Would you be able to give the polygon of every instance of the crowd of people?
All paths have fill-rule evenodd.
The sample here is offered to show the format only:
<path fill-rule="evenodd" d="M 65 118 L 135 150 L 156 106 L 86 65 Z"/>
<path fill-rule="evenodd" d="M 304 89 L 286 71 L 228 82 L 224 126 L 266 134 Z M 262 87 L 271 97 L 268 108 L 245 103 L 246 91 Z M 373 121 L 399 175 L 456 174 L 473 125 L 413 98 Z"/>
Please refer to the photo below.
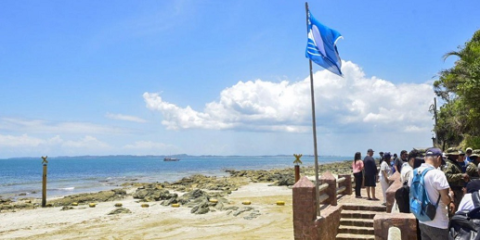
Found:
<path fill-rule="evenodd" d="M 423 177 L 425 193 L 436 208 L 433 220 L 419 221 L 419 227 L 422 239 L 448 239 L 449 233 L 449 222 L 455 213 L 464 213 L 480 207 L 479 202 L 480 182 L 479 178 L 480 174 L 480 150 L 474 150 L 468 147 L 465 151 L 453 148 L 449 148 L 444 152 L 437 148 L 429 148 L 424 153 L 414 149 L 409 152 L 402 150 L 398 156 L 389 152 L 380 152 L 380 158 L 377 164 L 373 157 L 374 152 L 371 148 L 367 150 L 367 155 L 362 161 L 360 152 L 356 153 L 352 165 L 355 181 L 355 193 L 357 198 L 361 198 L 361 188 L 365 187 L 368 200 L 378 201 L 375 195 L 376 182 L 381 184 L 385 205 L 386 198 L 386 191 L 391 183 L 390 176 L 396 172 L 400 173 L 400 181 L 406 186 L 411 186 L 415 174 L 420 174 L 427 169 Z"/>

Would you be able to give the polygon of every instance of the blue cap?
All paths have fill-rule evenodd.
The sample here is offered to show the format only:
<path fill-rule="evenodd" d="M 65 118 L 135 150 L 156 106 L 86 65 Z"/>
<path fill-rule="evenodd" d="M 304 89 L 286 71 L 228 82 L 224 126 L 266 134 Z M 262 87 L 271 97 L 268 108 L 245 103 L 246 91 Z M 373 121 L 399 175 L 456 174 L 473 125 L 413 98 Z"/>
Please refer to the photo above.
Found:
<path fill-rule="evenodd" d="M 390 152 L 385 152 L 384 154 L 384 158 L 391 158 L 391 156 Z"/>
<path fill-rule="evenodd" d="M 440 149 L 436 148 L 430 148 L 426 150 L 425 155 L 428 156 L 442 156 L 442 151 Z"/>

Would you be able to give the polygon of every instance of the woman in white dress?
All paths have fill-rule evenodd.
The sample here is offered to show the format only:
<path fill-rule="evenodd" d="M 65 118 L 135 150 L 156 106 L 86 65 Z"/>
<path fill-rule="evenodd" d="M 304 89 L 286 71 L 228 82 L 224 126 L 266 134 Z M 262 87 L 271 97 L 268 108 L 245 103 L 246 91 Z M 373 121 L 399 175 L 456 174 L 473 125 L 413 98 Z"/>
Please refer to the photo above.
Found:
<path fill-rule="evenodd" d="M 391 159 L 391 155 L 389 152 L 385 152 L 387 153 L 384 153 L 384 160 L 380 166 L 379 180 L 381 184 L 384 200 L 383 204 L 385 205 L 386 203 L 386 192 L 389 186 L 389 177 L 391 174 L 391 169 L 390 165 Z"/>

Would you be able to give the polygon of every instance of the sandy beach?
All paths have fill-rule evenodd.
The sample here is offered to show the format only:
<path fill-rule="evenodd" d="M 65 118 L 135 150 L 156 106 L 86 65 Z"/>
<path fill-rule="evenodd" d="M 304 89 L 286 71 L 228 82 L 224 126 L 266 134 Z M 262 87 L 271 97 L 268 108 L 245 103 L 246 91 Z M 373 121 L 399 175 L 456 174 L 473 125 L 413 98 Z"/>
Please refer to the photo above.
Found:
<path fill-rule="evenodd" d="M 191 214 L 191 208 L 182 206 L 178 208 L 163 206 L 155 202 L 149 203 L 150 207 L 142 208 L 140 203 L 129 195 L 125 200 L 98 203 L 95 208 L 91 208 L 86 205 L 80 205 L 70 210 L 62 211 L 62 207 L 41 208 L 10 211 L 4 211 L 0 213 L 0 239 L 293 239 L 291 195 L 291 189 L 284 186 L 268 186 L 272 183 L 251 183 L 241 187 L 228 196 L 232 206 L 245 207 L 241 201 L 249 200 L 253 204 L 249 205 L 260 213 L 259 217 L 249 220 L 245 219 L 247 212 L 234 217 L 230 211 L 216 211 L 201 215 Z M 114 203 L 122 203 L 124 208 L 130 209 L 132 213 L 109 215 L 107 214 L 116 209 Z M 285 206 L 277 206 L 275 201 L 285 201 Z"/>
<path fill-rule="evenodd" d="M 48 199 L 47 203 L 52 203 L 54 207 L 38 208 L 41 199 L 32 199 L 30 204 L 27 199 L 0 204 L 0 239 L 148 239 L 293 239 L 292 202 L 293 169 L 288 169 L 234 171 L 228 170 L 230 177 L 210 177 L 195 175 L 170 184 L 164 183 L 132 183 L 124 185 L 122 189 L 100 192 L 95 196 L 78 194 L 55 199 Z M 321 169 L 337 173 L 349 173 L 350 161 L 325 164 Z M 196 206 L 208 204 L 209 211 L 203 214 L 195 214 L 191 212 Z M 313 167 L 301 167 L 301 176 L 314 176 Z M 119 208 L 114 206 L 119 202 L 129 213 L 109 214 Z M 202 192 L 203 196 L 191 198 L 193 192 Z M 180 207 L 171 207 L 171 200 L 180 203 Z M 149 192 L 155 194 L 139 196 L 139 192 Z M 211 199 L 217 199 L 219 204 L 211 204 Z M 243 201 L 250 201 L 252 205 L 244 205 Z M 283 201 L 286 205 L 277 205 L 277 201 Z M 95 207 L 88 206 L 93 202 L 97 203 Z M 73 201 L 78 201 L 78 206 L 73 206 Z M 36 206 L 19 208 L 21 205 Z M 146 208 L 141 205 L 146 203 L 150 206 Z M 17 207 L 13 208 L 4 208 L 8 205 Z M 190 196 L 189 200 L 184 196 Z"/>

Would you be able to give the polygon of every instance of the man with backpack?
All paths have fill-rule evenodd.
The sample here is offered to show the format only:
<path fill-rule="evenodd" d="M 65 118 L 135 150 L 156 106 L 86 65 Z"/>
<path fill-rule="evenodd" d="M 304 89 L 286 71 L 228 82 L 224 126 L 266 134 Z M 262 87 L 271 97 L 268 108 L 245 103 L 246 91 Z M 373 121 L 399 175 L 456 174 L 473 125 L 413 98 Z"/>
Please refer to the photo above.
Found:
<path fill-rule="evenodd" d="M 418 168 L 413 170 L 413 176 L 410 191 L 410 210 L 419 221 L 419 226 L 422 240 L 439 240 L 443 239 L 447 240 L 449 232 L 448 228 L 449 220 L 446 206 L 448 206 L 450 211 L 453 211 L 454 207 L 452 194 L 449 194 L 449 185 L 445 175 L 442 171 L 438 169 L 442 161 L 442 153 L 440 149 L 436 148 L 431 148 L 426 151 L 425 162 Z"/>

